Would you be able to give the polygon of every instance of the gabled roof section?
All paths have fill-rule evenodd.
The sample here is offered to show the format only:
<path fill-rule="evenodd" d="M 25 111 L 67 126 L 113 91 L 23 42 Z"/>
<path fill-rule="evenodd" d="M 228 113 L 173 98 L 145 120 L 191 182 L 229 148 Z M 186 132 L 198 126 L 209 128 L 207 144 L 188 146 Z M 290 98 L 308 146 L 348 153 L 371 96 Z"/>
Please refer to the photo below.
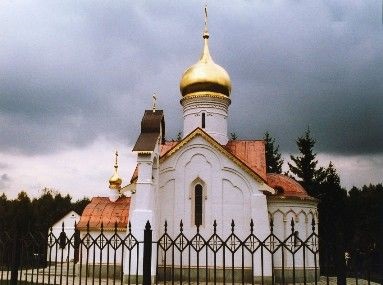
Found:
<path fill-rule="evenodd" d="M 76 211 L 72 210 L 71 210 L 55 222 L 51 227 L 53 228 L 57 227 L 61 227 L 64 219 L 67 219 L 65 218 L 70 217 L 77 221 L 79 220 L 80 216 Z M 66 227 L 70 227 L 75 226 L 75 225 L 74 221 L 73 224 L 67 225 L 68 224 L 63 225 Z"/>
<path fill-rule="evenodd" d="M 149 152 L 153 151 L 156 145 L 157 140 L 160 135 L 161 134 L 162 136 L 160 141 L 164 141 L 165 135 L 165 126 L 164 115 L 163 110 L 145 110 L 144 115 L 141 122 L 141 132 L 139 136 L 133 149 L 133 151 L 142 152 Z M 162 129 L 162 135 L 161 133 Z"/>
<path fill-rule="evenodd" d="M 160 158 L 160 162 L 162 162 L 171 156 L 175 153 L 195 137 L 200 136 L 204 138 L 208 142 L 218 151 L 227 157 L 236 164 L 244 170 L 251 176 L 257 180 L 258 182 L 267 184 L 265 177 L 259 174 L 253 169 L 244 161 L 233 153 L 220 144 L 213 138 L 200 128 L 197 128 L 177 144 L 172 147 Z"/>

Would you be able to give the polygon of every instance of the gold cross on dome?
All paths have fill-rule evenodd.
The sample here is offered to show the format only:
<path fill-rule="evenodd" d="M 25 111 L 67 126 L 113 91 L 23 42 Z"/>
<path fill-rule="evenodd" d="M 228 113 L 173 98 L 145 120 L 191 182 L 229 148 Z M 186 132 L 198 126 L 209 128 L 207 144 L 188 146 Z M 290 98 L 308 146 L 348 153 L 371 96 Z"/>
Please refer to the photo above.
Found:
<path fill-rule="evenodd" d="M 203 32 L 207 33 L 208 31 L 208 17 L 207 6 L 207 2 L 206 2 L 204 10 L 205 12 L 205 20 L 204 18 L 205 31 Z"/>
<path fill-rule="evenodd" d="M 116 150 L 115 153 L 115 168 L 119 167 L 118 166 L 118 150 Z"/>
<path fill-rule="evenodd" d="M 155 92 L 152 96 L 152 111 L 155 112 L 156 110 L 156 103 L 157 97 L 156 99 L 156 95 Z"/>

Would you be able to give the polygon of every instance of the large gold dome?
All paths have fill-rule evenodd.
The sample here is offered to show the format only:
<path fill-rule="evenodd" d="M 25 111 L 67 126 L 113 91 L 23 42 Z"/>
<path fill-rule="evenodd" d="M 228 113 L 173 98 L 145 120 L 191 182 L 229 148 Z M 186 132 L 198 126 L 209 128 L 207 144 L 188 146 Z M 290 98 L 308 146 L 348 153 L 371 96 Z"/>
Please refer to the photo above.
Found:
<path fill-rule="evenodd" d="M 229 76 L 225 69 L 215 63 L 214 62 L 209 52 L 208 43 L 209 34 L 206 31 L 203 36 L 204 40 L 204 46 L 202 54 L 200 60 L 195 64 L 189 67 L 183 74 L 180 83 L 180 89 L 182 96 L 203 92 L 208 93 L 219 93 L 224 95 L 229 96 L 231 91 L 231 81 Z"/>

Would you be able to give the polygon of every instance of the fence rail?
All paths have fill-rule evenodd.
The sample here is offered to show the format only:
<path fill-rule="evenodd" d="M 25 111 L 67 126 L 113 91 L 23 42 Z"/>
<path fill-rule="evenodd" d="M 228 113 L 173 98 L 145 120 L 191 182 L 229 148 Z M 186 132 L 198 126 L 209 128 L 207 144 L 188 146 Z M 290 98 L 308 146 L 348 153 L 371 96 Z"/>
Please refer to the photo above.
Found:
<path fill-rule="evenodd" d="M 319 238 L 314 220 L 312 222 L 311 233 L 305 237 L 300 237 L 291 220 L 291 233 L 286 237 L 280 237 L 274 233 L 273 221 L 270 225 L 270 234 L 265 237 L 257 236 L 254 231 L 254 222 L 250 221 L 248 233 L 236 232 L 233 220 L 226 235 L 218 234 L 216 221 L 210 228 L 201 229 L 197 227 L 195 233 L 185 232 L 181 220 L 177 234 L 170 233 L 166 221 L 161 235 L 154 239 L 157 234 L 152 232 L 151 225 L 147 223 L 142 233 L 132 233 L 130 223 L 126 232 L 118 232 L 117 224 L 113 230 L 104 230 L 102 224 L 97 232 L 88 228 L 83 232 L 76 230 L 74 234 L 66 235 L 64 224 L 60 233 L 55 233 L 51 230 L 46 233 L 24 233 L 0 230 L 0 284 L 64 284 L 68 285 L 83 284 L 156 284 L 169 282 L 173 284 L 177 283 L 270 284 L 329 284 L 334 282 L 329 273 L 338 275 L 337 271 L 339 267 L 334 260 L 326 259 L 326 250 L 321 250 L 321 256 L 319 260 L 319 246 L 326 247 Z M 376 272 L 370 262 L 372 252 L 351 256 L 345 256 L 345 271 L 353 280 L 353 284 L 370 283 Z M 346 279 L 338 277 L 338 284 L 345 284 Z M 142 237 L 141 241 L 136 236 Z"/>

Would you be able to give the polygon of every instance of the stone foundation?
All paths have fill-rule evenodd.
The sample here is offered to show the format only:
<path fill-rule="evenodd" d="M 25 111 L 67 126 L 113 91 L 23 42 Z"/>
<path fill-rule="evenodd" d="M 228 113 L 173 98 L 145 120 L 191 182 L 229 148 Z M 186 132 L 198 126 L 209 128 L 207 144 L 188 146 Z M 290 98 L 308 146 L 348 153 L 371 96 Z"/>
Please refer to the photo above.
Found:
<path fill-rule="evenodd" d="M 252 276 L 252 270 L 249 268 L 240 269 L 242 268 L 226 268 L 224 271 L 221 267 L 214 270 L 214 268 L 199 268 L 197 277 L 197 268 L 182 268 L 182 281 L 197 281 L 197 279 L 201 282 L 215 282 L 231 282 L 242 283 L 240 282 L 252 283 L 252 279 L 256 283 L 262 283 L 262 276 Z M 305 271 L 301 268 L 295 268 L 295 282 L 302 283 L 306 278 L 306 282 L 315 282 L 315 268 L 306 268 Z M 282 275 L 282 269 L 276 268 L 274 270 L 274 276 L 275 282 L 279 283 L 283 282 L 283 274 L 285 283 L 292 283 L 294 280 L 293 268 L 285 268 Z M 164 267 L 158 267 L 158 281 L 165 281 L 165 272 Z M 174 281 L 181 281 L 181 268 L 174 268 Z M 170 282 L 173 278 L 172 267 L 166 267 L 166 280 Z M 272 276 L 263 276 L 263 284 L 272 284 Z M 320 276 L 320 270 L 317 268 L 317 275 L 318 281 Z"/>
<path fill-rule="evenodd" d="M 313 268 L 307 268 L 304 270 L 301 268 L 295 268 L 295 282 L 299 283 L 303 283 L 305 278 L 306 278 L 306 282 L 314 282 L 315 280 L 315 269 Z M 285 282 L 292 283 L 294 279 L 294 270 L 291 268 L 285 268 L 282 274 L 282 269 L 280 268 L 274 268 L 274 274 L 275 282 L 280 283 L 284 282 L 283 281 L 283 274 L 284 276 Z M 317 269 L 317 280 L 319 280 L 320 275 L 320 271 L 318 267 Z"/>
<path fill-rule="evenodd" d="M 214 271 L 214 268 L 199 268 L 197 271 L 197 268 L 182 268 L 182 272 L 180 268 L 174 268 L 174 280 L 181 281 L 181 271 L 182 273 L 182 281 L 186 282 L 190 280 L 194 282 L 198 280 L 201 282 L 215 282 L 222 282 L 224 281 L 228 283 L 232 282 L 241 283 L 243 279 L 247 283 L 251 283 L 253 278 L 255 283 L 262 283 L 262 276 L 252 276 L 252 270 L 249 268 L 244 268 L 243 270 L 240 268 L 234 268 L 234 270 L 231 268 L 225 268 L 225 271 L 221 268 L 216 268 Z M 164 267 L 158 267 L 158 281 L 165 281 L 165 272 Z M 173 278 L 172 267 L 166 267 L 166 280 L 170 282 Z M 263 284 L 271 284 L 272 279 L 271 276 L 263 276 Z"/>
<path fill-rule="evenodd" d="M 158 267 L 158 282 L 165 281 L 170 281 L 174 278 L 175 281 L 181 281 L 181 276 L 184 283 L 190 281 L 194 282 L 198 280 L 201 282 L 222 282 L 224 281 L 228 283 L 232 282 L 239 283 L 245 282 L 246 283 L 252 283 L 252 279 L 256 283 L 262 283 L 262 276 L 252 276 L 252 270 L 249 268 L 240 269 L 242 268 L 227 268 L 224 270 L 221 268 L 198 268 L 184 268 L 174 267 L 174 274 L 171 267 L 166 267 L 166 273 L 163 267 Z M 85 278 L 87 276 L 91 278 L 107 278 L 105 277 L 120 279 L 121 277 L 121 265 L 94 264 L 96 265 L 89 264 L 87 269 L 85 265 L 82 265 L 81 272 L 81 276 Z M 307 282 L 315 282 L 315 268 L 309 268 L 304 271 L 302 268 L 295 268 L 295 283 L 303 283 L 305 278 Z M 293 283 L 294 276 L 292 268 L 285 268 L 282 272 L 282 268 L 274 268 L 274 278 L 276 283 L 282 283 L 284 278 L 285 283 Z M 131 276 L 124 274 L 123 279 L 125 283 L 136 283 L 136 277 L 135 272 L 132 272 Z M 263 284 L 272 284 L 272 276 L 263 276 Z M 80 268 L 78 264 L 76 266 L 76 275 L 79 276 Z M 141 275 L 137 277 L 138 279 L 138 283 L 142 283 L 142 277 Z M 320 272 L 319 269 L 317 269 L 317 277 L 319 281 Z M 152 276 L 153 282 L 156 276 Z M 156 274 L 153 271 L 151 275 Z"/>
<path fill-rule="evenodd" d="M 93 275 L 95 279 L 96 279 L 100 277 L 103 278 L 111 278 L 120 279 L 121 277 L 122 270 L 121 265 L 117 264 L 116 265 L 112 264 L 106 265 L 108 264 L 100 264 L 102 265 L 95 263 L 97 264 L 88 264 L 88 266 L 87 266 L 83 264 L 81 266 L 81 277 L 89 277 L 93 278 Z M 79 276 L 80 274 L 80 266 L 78 263 L 76 266 L 76 275 Z"/>

